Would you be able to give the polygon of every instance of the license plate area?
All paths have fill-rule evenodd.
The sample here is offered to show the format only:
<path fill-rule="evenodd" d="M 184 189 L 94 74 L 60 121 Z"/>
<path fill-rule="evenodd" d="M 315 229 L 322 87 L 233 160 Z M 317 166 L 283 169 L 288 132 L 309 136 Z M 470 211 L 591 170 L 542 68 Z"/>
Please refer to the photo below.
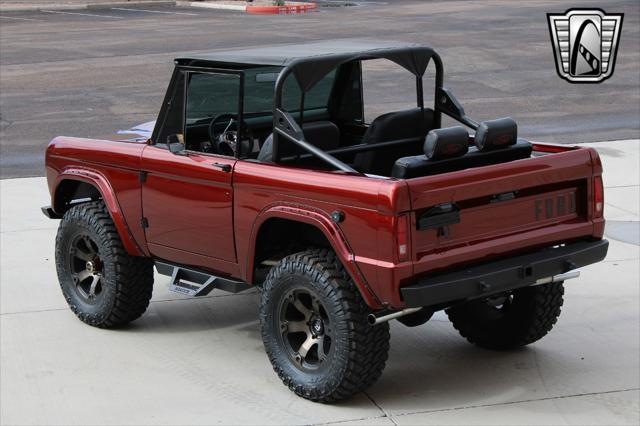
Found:
<path fill-rule="evenodd" d="M 558 224 L 586 220 L 586 186 L 580 182 L 567 182 L 559 184 L 514 190 L 507 193 L 491 194 L 453 203 L 456 207 L 454 221 L 452 211 L 434 215 L 427 209 L 417 212 L 416 219 L 415 248 L 417 253 L 423 254 L 436 250 L 440 252 L 450 247 L 471 244 L 485 240 L 497 238 L 539 228 L 550 227 Z M 435 221 L 439 217 L 446 220 Z M 431 221 L 424 221 L 427 217 Z"/>

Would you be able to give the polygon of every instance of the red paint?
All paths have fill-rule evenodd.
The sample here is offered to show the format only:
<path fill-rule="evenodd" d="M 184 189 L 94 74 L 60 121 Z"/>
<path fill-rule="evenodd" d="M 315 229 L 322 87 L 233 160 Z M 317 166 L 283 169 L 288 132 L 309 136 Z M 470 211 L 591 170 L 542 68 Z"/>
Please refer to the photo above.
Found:
<path fill-rule="evenodd" d="M 594 176 L 601 176 L 602 169 L 597 153 L 592 149 L 536 144 L 534 149 L 548 154 L 529 159 L 411 180 L 377 179 L 334 172 L 306 170 L 198 153 L 180 156 L 159 147 L 137 143 L 64 138 L 55 138 L 46 152 L 47 173 L 54 209 L 60 213 L 61 206 L 56 201 L 56 189 L 63 179 L 75 179 L 95 185 L 102 194 L 127 249 L 131 254 L 146 255 L 209 270 L 218 274 L 252 282 L 256 239 L 261 225 L 271 218 L 297 220 L 317 227 L 326 237 L 369 304 L 374 307 L 402 307 L 399 288 L 412 282 L 417 277 L 452 267 L 491 259 L 560 242 L 602 237 L 605 221 L 594 214 Z M 417 231 L 416 226 L 418 215 L 426 208 L 445 202 L 456 202 L 460 207 L 461 223 L 451 226 L 447 237 L 433 229 Z M 521 191 L 515 200 L 490 203 L 491 195 L 516 190 Z M 535 205 L 546 206 L 548 198 L 554 200 L 549 216 L 536 215 Z M 573 193 L 576 198 L 576 211 L 563 210 L 557 203 L 568 203 Z M 343 211 L 346 219 L 337 225 L 329 216 L 334 209 Z M 212 163 L 227 164 L 233 168 L 229 174 Z M 400 256 L 399 245 L 407 241 L 407 255 Z M 149 229 L 143 229 L 140 221 L 143 215 L 149 220 Z M 147 171 L 146 183 L 139 181 L 140 170 Z M 408 224 L 408 232 L 398 232 L 404 219 Z"/>
<path fill-rule="evenodd" d="M 146 234 L 147 243 L 157 246 L 163 246 L 229 262 L 236 263 L 236 255 L 233 231 L 233 196 L 232 179 L 233 173 L 225 172 L 214 163 L 226 165 L 233 167 L 236 162 L 235 158 L 213 157 L 195 153 L 191 155 L 174 155 L 166 149 L 151 145 L 144 148 L 142 159 L 142 169 L 147 172 L 146 182 L 142 187 L 142 199 L 143 213 L 149 224 Z M 160 256 L 154 250 L 150 249 L 151 255 Z"/>
<path fill-rule="evenodd" d="M 78 138 L 58 137 L 49 144 L 46 154 L 46 166 L 48 183 L 54 209 L 59 212 L 60 206 L 56 202 L 56 191 L 64 180 L 72 180 L 81 181 L 92 185 L 98 189 L 113 219 L 126 250 L 131 254 L 141 256 L 148 256 L 144 233 L 139 224 L 141 216 L 140 189 L 138 180 L 139 160 L 144 144 L 127 142 L 98 141 Z"/>

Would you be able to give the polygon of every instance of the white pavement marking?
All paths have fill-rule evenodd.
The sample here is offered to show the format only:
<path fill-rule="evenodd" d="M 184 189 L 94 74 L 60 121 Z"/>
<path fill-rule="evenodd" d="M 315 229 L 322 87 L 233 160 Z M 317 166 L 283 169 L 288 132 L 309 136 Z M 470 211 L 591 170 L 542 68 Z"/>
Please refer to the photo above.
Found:
<path fill-rule="evenodd" d="M 0 16 L 0 18 L 4 19 L 8 19 L 26 21 L 32 21 L 43 22 L 43 20 L 38 19 L 24 18 L 14 17 L 4 16 Z"/>
<path fill-rule="evenodd" d="M 85 13 L 71 12 L 58 11 L 50 10 L 41 10 L 41 12 L 58 14 L 75 15 L 93 17 L 107 18 L 116 19 L 124 19 L 121 17 L 114 16 L 108 15 L 102 15 Z"/>
<path fill-rule="evenodd" d="M 211 3 L 207 3 L 191 2 L 187 5 L 191 7 L 196 7 L 212 9 L 232 10 L 241 11 L 246 11 L 246 5 L 235 5 L 229 4 Z"/>
<path fill-rule="evenodd" d="M 111 8 L 111 10 L 125 11 L 136 12 L 144 12 L 148 13 L 165 14 L 182 15 L 195 16 L 199 16 L 201 15 L 195 13 L 177 12 L 158 11 L 152 10 L 141 9 L 131 8 Z"/>

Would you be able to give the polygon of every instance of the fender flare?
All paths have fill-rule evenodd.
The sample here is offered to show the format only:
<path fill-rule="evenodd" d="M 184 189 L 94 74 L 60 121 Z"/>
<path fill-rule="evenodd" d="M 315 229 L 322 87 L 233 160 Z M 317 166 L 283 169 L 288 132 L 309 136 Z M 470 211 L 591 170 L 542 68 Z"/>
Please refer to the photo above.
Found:
<path fill-rule="evenodd" d="M 94 170 L 77 167 L 64 169 L 56 178 L 52 199 L 54 211 L 60 214 L 59 207 L 55 203 L 61 183 L 66 180 L 71 180 L 83 182 L 91 185 L 95 187 L 101 195 L 104 202 L 113 221 L 124 247 L 128 254 L 135 256 L 146 256 L 145 250 L 139 246 L 133 237 L 125 219 L 123 215 L 114 191 L 106 177 L 102 174 Z"/>
<path fill-rule="evenodd" d="M 268 220 L 274 218 L 285 219 L 304 223 L 315 227 L 323 234 L 353 280 L 361 295 L 367 304 L 374 309 L 382 307 L 382 303 L 367 282 L 355 261 L 355 255 L 342 231 L 326 212 L 313 207 L 287 203 L 267 206 L 260 212 L 254 221 L 250 236 L 245 274 L 249 283 L 253 278 L 256 243 L 261 226 Z"/>

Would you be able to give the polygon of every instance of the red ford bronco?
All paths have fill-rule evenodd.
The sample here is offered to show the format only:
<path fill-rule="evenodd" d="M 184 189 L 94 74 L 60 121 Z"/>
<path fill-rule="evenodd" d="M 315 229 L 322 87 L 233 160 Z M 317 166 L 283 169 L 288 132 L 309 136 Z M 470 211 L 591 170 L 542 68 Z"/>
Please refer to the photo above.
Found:
<path fill-rule="evenodd" d="M 373 384 L 382 373 L 389 349 L 389 319 L 411 327 L 425 323 L 435 311 L 445 310 L 459 334 L 480 347 L 503 350 L 533 343 L 551 330 L 563 304 L 563 281 L 579 276 L 575 269 L 604 259 L 609 243 L 604 239 L 602 166 L 596 150 L 563 145 L 533 144 L 517 137 L 517 125 L 510 117 L 478 123 L 467 116 L 454 95 L 443 86 L 443 64 L 433 49 L 416 45 L 346 40 L 219 52 L 176 59 L 175 69 L 151 137 L 143 140 L 102 140 L 57 137 L 47 146 L 46 169 L 52 204 L 42 209 L 48 217 L 61 220 L 56 240 L 56 263 L 61 289 L 71 309 L 82 321 L 97 327 L 116 327 L 138 318 L 150 303 L 155 270 L 170 277 L 170 289 L 191 296 L 203 296 L 215 288 L 236 293 L 256 285 L 261 291 L 260 322 L 265 349 L 276 373 L 293 392 L 309 400 L 329 402 L 349 397 Z M 372 59 L 388 60 L 405 69 L 416 86 L 415 107 L 386 113 L 367 123 L 363 116 L 362 63 Z M 435 68 L 433 106 L 424 105 L 423 77 L 429 64 Z M 465 126 L 441 128 L 443 113 Z"/>

